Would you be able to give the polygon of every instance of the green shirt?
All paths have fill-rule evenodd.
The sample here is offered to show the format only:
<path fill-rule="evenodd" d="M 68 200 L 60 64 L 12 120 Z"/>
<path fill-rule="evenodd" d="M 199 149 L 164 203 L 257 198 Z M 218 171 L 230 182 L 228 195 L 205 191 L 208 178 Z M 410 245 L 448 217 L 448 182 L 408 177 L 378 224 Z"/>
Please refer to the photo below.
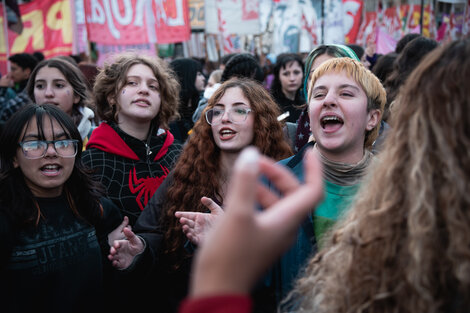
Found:
<path fill-rule="evenodd" d="M 314 212 L 314 228 L 315 234 L 319 247 L 322 248 L 322 241 L 325 234 L 344 213 L 348 211 L 355 196 L 359 188 L 360 184 L 356 184 L 351 186 L 340 186 L 327 181 L 325 181 L 325 198 L 317 207 Z"/>

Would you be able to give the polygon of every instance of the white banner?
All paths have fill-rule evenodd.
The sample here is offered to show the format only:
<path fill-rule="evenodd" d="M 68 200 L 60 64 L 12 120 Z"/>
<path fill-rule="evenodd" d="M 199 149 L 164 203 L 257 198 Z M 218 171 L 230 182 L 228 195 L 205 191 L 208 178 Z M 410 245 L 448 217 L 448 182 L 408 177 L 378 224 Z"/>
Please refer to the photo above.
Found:
<path fill-rule="evenodd" d="M 299 52 L 299 40 L 302 17 L 302 13 L 299 5 L 298 0 L 294 0 L 292 1 L 284 1 L 276 3 L 273 12 L 274 25 L 273 38 L 273 45 L 271 51 L 272 54 L 277 55 L 286 52 Z"/>
<path fill-rule="evenodd" d="M 325 26 L 324 30 L 325 34 L 325 44 L 343 44 L 345 36 L 343 28 L 343 9 L 341 0 L 325 0 Z"/>
<path fill-rule="evenodd" d="M 205 0 L 205 15 L 206 33 L 211 34 L 217 34 L 222 33 L 226 35 L 230 34 L 243 35 L 260 33 L 259 6 L 259 0 Z"/>

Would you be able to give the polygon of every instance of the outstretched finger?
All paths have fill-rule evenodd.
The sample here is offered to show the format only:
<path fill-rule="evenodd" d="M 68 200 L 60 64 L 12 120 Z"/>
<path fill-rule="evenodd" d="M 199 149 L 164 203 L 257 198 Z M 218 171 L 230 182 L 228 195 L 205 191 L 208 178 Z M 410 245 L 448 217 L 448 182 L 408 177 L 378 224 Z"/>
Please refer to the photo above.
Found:
<path fill-rule="evenodd" d="M 135 244 L 140 242 L 140 239 L 136 236 L 134 232 L 128 228 L 124 228 L 123 231 L 123 232 L 127 239 L 131 244 Z"/>
<path fill-rule="evenodd" d="M 197 216 L 198 213 L 199 215 L 199 212 L 195 212 L 181 211 L 176 211 L 175 213 L 175 217 L 180 218 L 184 217 L 184 218 L 188 219 L 195 220 Z"/>
<path fill-rule="evenodd" d="M 309 212 L 323 199 L 323 178 L 322 167 L 319 159 L 314 154 L 312 151 L 308 151 L 304 157 L 305 177 L 305 184 L 303 184 L 294 190 L 287 196 L 279 200 L 269 211 L 274 211 L 272 212 L 265 212 L 277 221 L 270 221 L 279 223 L 283 227 L 289 227 L 297 224 L 306 217 Z"/>
<path fill-rule="evenodd" d="M 179 220 L 180 224 L 185 225 L 186 225 L 191 228 L 193 228 L 195 226 L 195 222 L 193 220 L 182 217 Z"/>
<path fill-rule="evenodd" d="M 230 185 L 230 193 L 228 194 L 227 207 L 236 208 L 237 213 L 243 214 L 244 213 L 252 214 L 256 198 L 257 181 L 259 170 L 259 166 L 258 164 L 260 157 L 258 150 L 254 147 L 246 147 L 241 153 L 237 159 L 234 166 L 234 171 Z"/>
<path fill-rule="evenodd" d="M 298 180 L 292 172 L 286 167 L 266 157 L 261 156 L 259 164 L 260 171 L 276 188 L 280 192 L 285 195 L 290 193 L 298 188 L 299 184 Z"/>
<path fill-rule="evenodd" d="M 211 212 L 216 214 L 222 212 L 223 210 L 217 203 L 210 198 L 208 197 L 202 197 L 201 199 L 201 203 L 208 208 Z"/>
<path fill-rule="evenodd" d="M 129 225 L 129 218 L 126 216 L 124 216 L 123 220 L 119 226 L 118 226 L 120 230 L 121 231 L 123 231 L 121 230 Z"/>

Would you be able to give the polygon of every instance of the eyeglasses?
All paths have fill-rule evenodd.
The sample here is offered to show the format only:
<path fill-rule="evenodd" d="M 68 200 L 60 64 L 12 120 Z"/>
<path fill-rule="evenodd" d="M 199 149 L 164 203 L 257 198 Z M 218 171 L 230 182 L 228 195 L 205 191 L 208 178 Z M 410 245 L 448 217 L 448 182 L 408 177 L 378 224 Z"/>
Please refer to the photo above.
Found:
<path fill-rule="evenodd" d="M 253 111 L 249 108 L 237 107 L 233 107 L 228 110 L 228 117 L 231 122 L 236 123 L 242 123 L 246 121 L 248 114 Z M 205 112 L 206 121 L 211 125 L 216 125 L 220 123 L 226 111 L 222 109 L 213 108 Z"/>
<path fill-rule="evenodd" d="M 53 144 L 55 150 L 59 156 L 67 158 L 75 157 L 77 153 L 78 140 L 70 139 L 63 140 L 59 140 L 47 141 L 41 140 L 20 142 L 19 144 L 24 154 L 27 159 L 38 159 L 44 157 L 48 148 L 49 144 Z"/>

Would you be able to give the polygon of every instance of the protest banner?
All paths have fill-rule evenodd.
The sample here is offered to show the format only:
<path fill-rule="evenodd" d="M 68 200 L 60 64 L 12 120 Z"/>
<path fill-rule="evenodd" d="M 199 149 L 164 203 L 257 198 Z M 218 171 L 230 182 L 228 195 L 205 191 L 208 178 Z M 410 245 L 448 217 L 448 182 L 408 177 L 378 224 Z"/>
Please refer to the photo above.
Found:
<path fill-rule="evenodd" d="M 4 36 L 0 36 L 0 71 L 2 75 L 6 73 L 7 67 L 7 48 L 10 55 L 23 52 L 32 53 L 36 51 L 42 52 L 47 59 L 54 56 L 72 54 L 72 29 L 71 6 L 69 0 L 45 0 L 41 1 L 35 1 L 19 5 L 23 27 L 22 33 L 20 35 L 8 29 L 8 41 L 7 43 Z M 4 31 L 3 12 L 3 7 L 0 7 L 0 19 L 1 35 Z"/>
<path fill-rule="evenodd" d="M 122 0 L 118 1 L 102 0 L 85 0 L 85 10 L 88 36 L 88 40 L 94 42 L 101 44 L 114 45 L 129 45 L 153 43 L 168 43 L 179 42 L 189 40 L 190 36 L 190 24 L 189 17 L 188 2 L 184 0 L 171 0 L 166 1 L 160 0 L 149 1 L 145 0 Z"/>

